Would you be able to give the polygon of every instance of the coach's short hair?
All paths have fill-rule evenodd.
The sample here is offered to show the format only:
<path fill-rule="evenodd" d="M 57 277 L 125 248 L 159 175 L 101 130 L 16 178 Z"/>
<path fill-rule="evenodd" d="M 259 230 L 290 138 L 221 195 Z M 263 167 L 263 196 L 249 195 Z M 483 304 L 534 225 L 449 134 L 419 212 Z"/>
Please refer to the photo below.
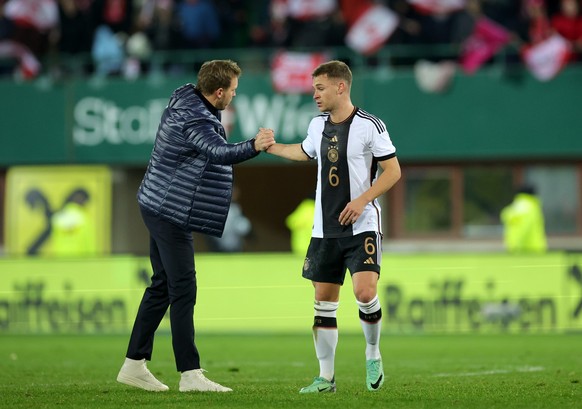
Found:
<path fill-rule="evenodd" d="M 230 87 L 232 79 L 241 75 L 242 71 L 236 62 L 229 60 L 212 60 L 204 63 L 201 67 L 198 73 L 196 88 L 205 95 L 211 94 L 215 91 L 220 88 L 226 89 Z"/>
<path fill-rule="evenodd" d="M 327 74 L 328 78 L 344 80 L 350 88 L 352 81 L 352 73 L 348 65 L 341 61 L 337 60 L 333 60 L 319 65 L 313 72 L 311 77 L 315 77 Z"/>

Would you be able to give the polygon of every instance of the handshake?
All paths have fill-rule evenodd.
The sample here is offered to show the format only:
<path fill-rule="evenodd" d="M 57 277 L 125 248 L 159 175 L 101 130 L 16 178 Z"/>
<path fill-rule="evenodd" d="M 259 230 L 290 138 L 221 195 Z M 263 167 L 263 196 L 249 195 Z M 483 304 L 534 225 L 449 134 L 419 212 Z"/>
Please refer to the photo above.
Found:
<path fill-rule="evenodd" d="M 276 143 L 275 141 L 274 132 L 272 129 L 264 128 L 259 128 L 259 131 L 256 136 L 254 146 L 257 151 L 267 151 L 270 147 Z"/>
<path fill-rule="evenodd" d="M 300 143 L 290 144 L 280 143 L 276 143 L 273 130 L 266 128 L 260 128 L 255 138 L 254 146 L 256 151 L 263 151 L 276 156 L 295 161 L 307 161 L 312 158 L 304 152 Z"/>

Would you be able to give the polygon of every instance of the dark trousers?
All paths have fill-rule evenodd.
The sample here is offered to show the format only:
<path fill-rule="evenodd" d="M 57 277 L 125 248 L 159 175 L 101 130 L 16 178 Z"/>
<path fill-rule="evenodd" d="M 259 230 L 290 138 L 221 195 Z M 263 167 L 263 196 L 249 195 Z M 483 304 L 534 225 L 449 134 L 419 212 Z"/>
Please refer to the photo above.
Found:
<path fill-rule="evenodd" d="M 193 314 L 197 291 L 192 234 L 168 222 L 162 220 L 142 210 L 142 217 L 150 234 L 150 257 L 153 273 L 151 285 L 146 288 L 137 313 L 126 356 L 131 359 L 142 359 L 151 360 L 154 341 L 154 334 L 169 306 L 173 350 L 177 369 L 179 372 L 200 368 L 200 357 L 194 341 L 194 325 Z"/>

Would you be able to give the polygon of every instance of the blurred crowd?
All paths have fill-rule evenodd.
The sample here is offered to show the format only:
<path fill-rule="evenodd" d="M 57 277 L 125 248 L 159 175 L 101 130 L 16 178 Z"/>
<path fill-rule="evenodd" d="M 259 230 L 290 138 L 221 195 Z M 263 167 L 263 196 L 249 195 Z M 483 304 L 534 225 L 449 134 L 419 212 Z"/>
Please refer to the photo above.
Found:
<path fill-rule="evenodd" d="M 14 75 L 14 67 L 6 64 L 7 59 L 14 62 L 20 77 L 35 77 L 42 69 L 42 62 L 65 55 L 91 56 L 92 70 L 106 75 L 133 68 L 137 71 L 154 51 L 212 48 L 249 48 L 282 47 L 290 49 L 345 46 L 347 33 L 370 7 L 381 5 L 386 7 L 397 16 L 397 25 L 385 42 L 391 44 L 440 44 L 459 45 L 470 36 L 478 19 L 484 16 L 510 32 L 511 43 L 517 47 L 539 43 L 557 33 L 571 44 L 573 50 L 579 52 L 582 48 L 582 19 L 579 0 L 285 0 L 5 0 L 0 0 L 0 60 L 0 74 Z"/>

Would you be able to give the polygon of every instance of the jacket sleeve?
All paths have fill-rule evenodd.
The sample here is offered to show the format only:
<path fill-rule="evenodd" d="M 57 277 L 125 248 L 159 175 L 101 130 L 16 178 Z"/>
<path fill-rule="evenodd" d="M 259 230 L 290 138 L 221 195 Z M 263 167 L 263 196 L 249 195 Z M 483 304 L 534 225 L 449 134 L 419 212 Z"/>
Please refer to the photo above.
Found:
<path fill-rule="evenodd" d="M 260 152 L 256 151 L 254 145 L 255 140 L 253 139 L 233 144 L 228 142 L 217 132 L 213 123 L 207 120 L 202 120 L 198 119 L 185 123 L 184 134 L 188 145 L 197 152 L 208 157 L 210 162 L 223 165 L 236 164 L 247 160 L 257 156 Z"/>

